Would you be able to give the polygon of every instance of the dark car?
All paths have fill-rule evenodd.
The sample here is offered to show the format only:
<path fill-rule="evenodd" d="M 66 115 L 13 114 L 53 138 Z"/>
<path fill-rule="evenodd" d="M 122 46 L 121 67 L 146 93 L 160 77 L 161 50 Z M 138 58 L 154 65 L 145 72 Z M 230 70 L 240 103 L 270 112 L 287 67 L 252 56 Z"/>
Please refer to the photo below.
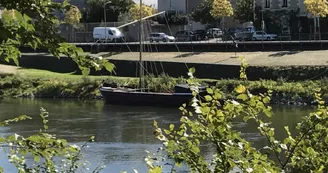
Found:
<path fill-rule="evenodd" d="M 208 38 L 209 33 L 205 30 L 195 30 L 194 32 L 193 30 L 193 35 L 192 40 L 196 40 L 198 41 L 203 40 L 207 40 Z"/>
<path fill-rule="evenodd" d="M 241 32 L 242 28 L 229 28 L 227 31 L 229 35 L 233 35 L 237 33 Z"/>
<path fill-rule="evenodd" d="M 176 41 L 191 41 L 193 36 L 193 33 L 191 31 L 183 30 L 182 31 L 178 31 L 175 36 L 176 37 Z"/>

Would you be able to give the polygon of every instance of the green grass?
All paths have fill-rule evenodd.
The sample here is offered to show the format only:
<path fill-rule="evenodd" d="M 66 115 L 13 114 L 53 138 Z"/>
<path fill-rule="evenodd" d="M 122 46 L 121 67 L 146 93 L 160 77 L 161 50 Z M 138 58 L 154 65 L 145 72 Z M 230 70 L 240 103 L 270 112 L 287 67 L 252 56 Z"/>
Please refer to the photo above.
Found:
<path fill-rule="evenodd" d="M 17 73 L 18 75 L 24 78 L 34 78 L 53 79 L 58 79 L 63 80 L 76 81 L 81 80 L 86 77 L 93 80 L 99 80 L 111 78 L 111 76 L 93 76 L 89 75 L 87 76 L 79 75 L 75 75 L 74 72 L 70 73 L 61 73 L 53 72 L 45 70 L 31 69 L 22 68 L 17 71 Z M 116 78 L 125 79 L 124 77 L 114 77 Z"/>
<path fill-rule="evenodd" d="M 0 74 L 0 89 L 2 92 L 2 96 L 7 97 L 17 96 L 20 97 L 40 97 L 63 98 L 86 98 L 84 99 L 100 98 L 99 88 L 104 80 L 107 83 L 116 83 L 121 86 L 132 87 L 138 87 L 138 78 L 107 76 L 88 76 L 76 75 L 72 73 L 58 73 L 45 70 L 27 69 L 22 68 L 17 70 L 16 74 Z M 313 94 L 316 89 L 321 88 L 322 94 L 325 100 L 328 100 L 328 78 L 324 78 L 320 80 L 307 80 L 296 82 L 280 79 L 276 81 L 270 80 L 247 81 L 246 85 L 251 92 L 255 94 L 264 93 L 269 90 L 273 90 L 273 101 L 276 103 L 287 103 L 291 101 L 296 102 L 311 103 L 314 99 Z M 145 83 L 148 88 L 153 91 L 162 92 L 172 91 L 177 83 L 186 83 L 186 79 L 182 78 L 173 78 L 166 75 L 162 75 L 156 78 L 153 76 L 145 76 Z M 204 83 L 209 82 L 216 83 L 216 87 L 229 95 L 234 92 L 234 88 L 243 82 L 237 79 L 225 80 L 220 80 L 200 79 L 199 82 Z"/>

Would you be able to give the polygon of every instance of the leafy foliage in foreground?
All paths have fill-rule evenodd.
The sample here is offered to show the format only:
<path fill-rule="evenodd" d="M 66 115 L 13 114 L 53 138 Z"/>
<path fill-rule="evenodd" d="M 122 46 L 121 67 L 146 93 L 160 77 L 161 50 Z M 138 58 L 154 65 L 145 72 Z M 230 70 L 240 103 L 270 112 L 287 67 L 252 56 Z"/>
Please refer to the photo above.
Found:
<path fill-rule="evenodd" d="M 0 21 L 0 58 L 8 62 L 13 60 L 17 66 L 19 63 L 18 59 L 21 55 L 19 48 L 24 47 L 29 47 L 35 49 L 39 48 L 49 50 L 50 53 L 59 58 L 61 54 L 70 57 L 79 67 L 85 75 L 89 74 L 91 68 L 98 70 L 102 69 L 103 67 L 112 72 L 114 65 L 103 59 L 93 58 L 85 55 L 82 49 L 70 44 L 66 43 L 63 38 L 59 37 L 58 32 L 59 21 L 56 15 L 56 12 L 63 13 L 65 9 L 71 9 L 70 5 L 66 0 L 62 3 L 57 3 L 50 0 L 1 0 L 0 5 L 5 10 Z"/>
<path fill-rule="evenodd" d="M 328 113 L 328 107 L 324 106 L 324 102 L 320 97 L 319 88 L 315 94 L 315 97 L 319 103 L 317 111 L 310 114 L 309 116 L 303 117 L 303 121 L 296 126 L 297 131 L 297 135 L 292 135 L 289 129 L 290 127 L 285 127 L 287 137 L 281 141 L 275 138 L 275 129 L 270 126 L 270 122 L 265 122 L 265 119 L 270 118 L 273 114 L 271 107 L 269 105 L 272 92 L 254 95 L 250 92 L 246 83 L 241 84 L 234 89 L 235 99 L 223 100 L 225 94 L 217 88 L 207 88 L 207 95 L 203 98 L 199 98 L 198 88 L 199 84 L 193 76 L 194 69 L 189 72 L 190 78 L 188 81 L 192 89 L 194 97 L 192 104 L 193 110 L 191 111 L 184 106 L 179 109 L 183 112 L 180 121 L 180 126 L 176 127 L 172 124 L 168 129 L 160 129 L 156 121 L 153 123 L 156 128 L 155 133 L 158 139 L 163 142 L 164 149 L 168 154 L 178 165 L 184 163 L 190 168 L 192 172 L 206 173 L 211 172 L 229 172 L 236 169 L 246 172 L 328 172 Z M 267 146 L 260 148 L 253 147 L 251 143 L 241 136 L 241 132 L 233 129 L 233 121 L 240 117 L 246 122 L 252 121 L 257 123 L 259 133 L 267 140 Z M 205 146 L 212 149 L 212 155 L 206 157 L 202 152 L 201 146 Z M 241 73 L 241 82 L 247 81 L 245 71 L 246 64 L 243 63 Z"/>
<path fill-rule="evenodd" d="M 84 144 L 80 147 L 73 145 L 69 144 L 65 139 L 58 139 L 55 135 L 47 133 L 48 127 L 47 125 L 49 113 L 45 109 L 41 108 L 40 111 L 40 116 L 43 123 L 43 127 L 39 133 L 26 137 L 15 134 L 8 136 L 0 138 L 0 147 L 9 150 L 8 158 L 11 163 L 16 167 L 19 173 L 23 173 L 46 172 L 54 172 L 71 173 L 76 172 L 82 169 L 86 170 L 87 169 L 83 166 L 87 164 L 81 161 L 82 155 L 81 151 L 87 146 L 88 142 L 93 142 L 95 137 L 91 137 L 89 141 Z M 24 120 L 31 119 L 30 117 L 23 115 L 19 117 L 1 122 L 0 121 L 0 126 L 10 125 L 12 123 Z M 93 172 L 98 172 L 104 167 L 97 167 Z M 27 164 L 27 160 L 30 161 L 32 157 L 33 161 L 34 162 Z M 0 163 L 0 172 L 3 172 L 3 170 Z"/>

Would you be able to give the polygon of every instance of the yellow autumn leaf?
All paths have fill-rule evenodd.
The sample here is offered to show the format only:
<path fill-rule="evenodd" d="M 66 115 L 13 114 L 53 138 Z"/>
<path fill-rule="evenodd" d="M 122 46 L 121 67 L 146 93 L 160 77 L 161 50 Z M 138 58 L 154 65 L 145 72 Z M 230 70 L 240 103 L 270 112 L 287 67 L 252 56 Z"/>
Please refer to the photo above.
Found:
<path fill-rule="evenodd" d="M 236 92 L 240 94 L 245 93 L 246 93 L 246 87 L 242 85 L 239 85 L 235 90 Z"/>

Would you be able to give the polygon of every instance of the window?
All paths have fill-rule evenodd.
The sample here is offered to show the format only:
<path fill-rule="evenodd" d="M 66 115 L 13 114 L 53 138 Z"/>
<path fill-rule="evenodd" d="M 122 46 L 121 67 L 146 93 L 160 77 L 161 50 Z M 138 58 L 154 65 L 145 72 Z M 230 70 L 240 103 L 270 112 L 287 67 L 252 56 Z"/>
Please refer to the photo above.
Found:
<path fill-rule="evenodd" d="M 288 0 L 283 0 L 283 4 L 282 7 L 288 7 Z"/>
<path fill-rule="evenodd" d="M 270 0 L 265 0 L 265 8 L 270 8 L 271 3 Z"/>

